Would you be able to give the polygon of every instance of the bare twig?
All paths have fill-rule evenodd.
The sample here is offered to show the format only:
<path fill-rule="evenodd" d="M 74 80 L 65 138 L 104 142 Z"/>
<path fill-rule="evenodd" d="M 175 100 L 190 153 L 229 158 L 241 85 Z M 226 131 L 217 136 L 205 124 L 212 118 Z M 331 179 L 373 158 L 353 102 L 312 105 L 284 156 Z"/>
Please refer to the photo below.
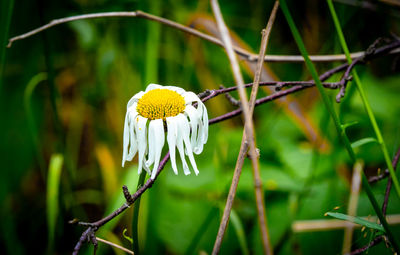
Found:
<path fill-rule="evenodd" d="M 392 179 L 389 174 L 389 176 L 386 188 L 384 201 L 382 207 L 382 211 L 383 215 L 386 215 L 387 207 L 389 199 L 390 192 L 392 185 Z M 399 160 L 400 156 L 400 148 L 399 148 L 395 156 L 392 161 L 393 169 L 396 170 Z"/>
<path fill-rule="evenodd" d="M 363 247 L 362 247 L 351 252 L 350 255 L 354 255 L 362 253 L 372 247 L 378 244 L 382 241 L 384 240 L 383 236 L 381 235 L 377 237 L 369 243 Z"/>
<path fill-rule="evenodd" d="M 386 169 L 385 170 L 383 173 L 376 176 L 373 176 L 369 178 L 369 182 L 372 183 L 374 183 L 387 177 L 388 175 L 389 177 L 389 171 L 390 170 Z M 397 162 L 398 162 L 398 161 L 400 157 L 400 148 L 399 148 L 393 160 L 393 162 Z M 396 164 L 397 167 L 397 163 Z M 395 170 L 395 167 L 394 168 Z"/>
<path fill-rule="evenodd" d="M 145 184 L 141 187 L 132 195 L 132 199 L 130 199 L 119 208 L 115 211 L 104 218 L 100 220 L 93 223 L 79 223 L 80 225 L 84 225 L 89 226 L 87 230 L 83 232 L 80 238 L 73 251 L 73 255 L 77 255 L 81 247 L 85 241 L 89 239 L 96 247 L 97 243 L 93 241 L 94 234 L 99 228 L 105 224 L 119 215 L 129 207 L 133 203 L 137 200 L 136 199 L 142 195 L 144 191 L 151 187 L 169 159 L 170 156 L 168 152 L 161 161 L 157 171 L 156 176 L 154 179 L 149 178 Z"/>
<path fill-rule="evenodd" d="M 157 22 L 195 36 L 208 41 L 217 45 L 223 47 L 223 43 L 217 38 L 194 29 L 170 20 L 146 13 L 139 10 L 138 11 L 128 12 L 105 12 L 72 16 L 53 20 L 47 24 L 23 34 L 11 38 L 7 46 L 9 49 L 15 41 L 21 40 L 29 37 L 55 26 L 66 23 L 79 20 L 100 18 L 121 17 L 142 18 Z M 273 62 L 303 62 L 304 60 L 302 56 L 298 55 L 268 55 L 264 57 L 264 61 Z M 323 62 L 346 61 L 346 56 L 342 53 L 337 55 L 320 55 L 310 56 L 310 59 L 315 62 Z M 236 53 L 242 56 L 249 61 L 258 61 L 258 56 L 247 51 L 239 47 L 233 46 Z M 352 59 L 360 57 L 364 55 L 364 52 L 356 52 L 351 54 Z M 394 54 L 400 52 L 400 49 L 395 49 L 390 52 Z"/>
<path fill-rule="evenodd" d="M 250 148 L 250 153 L 252 162 L 257 208 L 262 240 L 264 251 L 267 254 L 272 254 L 267 226 L 263 192 L 259 168 L 259 164 L 256 150 L 254 130 L 252 119 L 261 73 L 263 61 L 258 61 L 254 81 L 250 98 L 250 103 L 247 102 L 247 97 L 244 88 L 245 87 L 236 58 L 233 51 L 232 44 L 227 28 L 223 20 L 217 0 L 210 0 L 220 33 L 224 43 L 227 54 L 231 64 L 236 83 L 238 87 L 241 105 L 243 110 L 245 122 L 245 131 L 243 135 L 241 147 L 234 173 L 233 179 L 221 222 L 213 250 L 213 254 L 218 254 L 227 225 L 241 172 L 242 165 L 244 159 L 241 153 L 245 153 L 245 148 L 249 142 Z M 268 39 L 278 6 L 278 2 L 276 0 L 266 31 L 263 30 L 261 48 L 260 46 L 259 60 L 264 58 Z"/>
<path fill-rule="evenodd" d="M 240 106 L 240 101 L 236 99 L 230 94 L 228 93 L 230 92 L 228 92 L 224 94 L 227 100 L 234 106 Z M 222 89 L 227 89 L 222 85 L 220 85 L 219 88 Z"/>
<path fill-rule="evenodd" d="M 121 250 L 129 254 L 134 254 L 134 252 L 126 248 L 114 243 L 107 240 L 101 239 L 103 238 L 96 237 L 96 240 L 100 242 L 102 242 L 109 245 Z"/>

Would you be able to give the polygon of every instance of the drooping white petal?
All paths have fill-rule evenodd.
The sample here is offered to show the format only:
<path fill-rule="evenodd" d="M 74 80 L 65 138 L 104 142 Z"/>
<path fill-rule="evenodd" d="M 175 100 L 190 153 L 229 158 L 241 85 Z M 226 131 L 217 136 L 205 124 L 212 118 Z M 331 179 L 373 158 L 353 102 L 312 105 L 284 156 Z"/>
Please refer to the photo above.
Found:
<path fill-rule="evenodd" d="M 123 152 L 122 167 L 124 167 L 124 164 L 126 160 L 128 154 L 129 136 L 129 128 L 128 124 L 129 114 L 127 111 L 125 118 L 124 128 L 123 143 Z"/>
<path fill-rule="evenodd" d="M 178 126 L 177 130 L 177 134 L 176 141 L 177 147 L 179 152 L 183 167 L 184 171 L 185 176 L 186 175 L 190 174 L 190 171 L 186 162 L 185 158 L 185 154 L 183 144 L 183 137 L 181 128 L 180 124 L 181 124 L 179 120 L 180 120 L 180 116 L 181 116 L 185 117 L 181 113 L 176 116 L 177 121 L 176 125 Z"/>
<path fill-rule="evenodd" d="M 198 134 L 195 146 L 194 145 L 193 151 L 196 155 L 201 153 L 203 149 L 203 145 L 207 142 L 208 136 L 208 117 L 206 108 L 202 102 L 199 102 L 196 109 L 198 116 L 199 114 L 199 125 Z"/>
<path fill-rule="evenodd" d="M 185 112 L 188 117 L 189 117 L 190 121 L 189 123 L 191 128 L 191 137 L 190 135 L 191 145 L 192 149 L 196 147 L 197 147 L 198 141 L 198 131 L 199 121 L 201 124 L 201 114 L 198 113 L 197 109 L 192 106 L 193 105 L 188 105 L 187 107 L 186 105 Z"/>
<path fill-rule="evenodd" d="M 153 170 L 151 175 L 151 179 L 154 179 L 156 175 L 158 168 L 160 160 L 162 149 L 164 145 L 165 139 L 164 128 L 162 119 L 157 119 L 152 121 L 153 123 L 153 128 L 152 132 L 154 136 L 154 149 L 153 147 L 154 153 L 154 163 Z"/>
<path fill-rule="evenodd" d="M 182 135 L 182 137 L 184 141 L 186 154 L 188 155 L 190 161 L 196 175 L 198 175 L 199 171 L 198 172 L 197 166 L 194 159 L 192 149 L 189 138 L 190 130 L 189 124 L 187 118 L 183 114 L 179 114 L 178 116 L 180 131 Z"/>
<path fill-rule="evenodd" d="M 201 105 L 203 109 L 202 111 L 203 115 L 202 122 L 203 122 L 204 130 L 203 129 L 202 143 L 205 144 L 207 142 L 208 138 L 208 129 L 209 123 L 207 111 L 206 107 L 201 102 Z"/>
<path fill-rule="evenodd" d="M 176 175 L 178 174 L 178 172 L 176 164 L 176 152 L 175 148 L 176 146 L 177 134 L 176 117 L 168 117 L 166 118 L 167 128 L 167 140 L 169 148 L 171 163 L 173 170 Z"/>
<path fill-rule="evenodd" d="M 157 120 L 150 120 L 148 128 L 148 153 L 147 158 L 148 158 L 145 164 L 148 168 L 154 163 L 155 157 L 154 159 L 155 151 L 155 133 L 154 135 L 155 121 Z"/>
<path fill-rule="evenodd" d="M 137 136 L 139 157 L 138 162 L 139 166 L 138 167 L 138 173 L 140 174 L 142 170 L 142 168 L 144 161 L 144 156 L 146 152 L 147 146 L 146 128 L 147 118 L 141 117 L 143 116 L 138 115 L 133 121 L 135 121 L 136 132 Z"/>
<path fill-rule="evenodd" d="M 152 84 L 154 83 L 150 84 L 146 87 L 145 93 L 151 90 L 158 89 L 160 89 L 164 87 L 164 86 L 156 84 Z"/>
<path fill-rule="evenodd" d="M 129 118 L 128 122 L 129 130 L 130 143 L 129 150 L 126 160 L 131 161 L 135 155 L 137 151 L 138 146 L 137 142 L 136 131 L 135 133 L 134 123 L 135 119 L 138 114 L 136 111 L 137 110 L 133 110 L 135 111 L 129 112 Z"/>

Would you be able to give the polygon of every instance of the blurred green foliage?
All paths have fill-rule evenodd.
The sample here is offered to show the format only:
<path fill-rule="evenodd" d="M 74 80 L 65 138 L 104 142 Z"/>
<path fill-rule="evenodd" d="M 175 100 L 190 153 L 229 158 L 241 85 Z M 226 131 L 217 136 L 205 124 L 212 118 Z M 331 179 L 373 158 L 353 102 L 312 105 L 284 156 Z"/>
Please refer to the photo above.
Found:
<path fill-rule="evenodd" d="M 212 14 L 208 1 L 140 1 L 134 0 L 60 1 L 36 0 L 32 1 L 2 1 L 0 20 L 0 89 L 1 135 L 0 151 L 2 166 L 0 173 L 0 250 L 2 254 L 25 254 L 29 253 L 70 254 L 84 228 L 68 224 L 68 220 L 96 221 L 124 203 L 121 187 L 125 184 L 133 191 L 138 181 L 136 159 L 125 168 L 121 168 L 123 123 L 128 99 L 151 82 L 182 87 L 197 93 L 209 89 L 234 85 L 225 51 L 219 47 L 157 23 L 137 18 L 108 18 L 78 21 L 58 26 L 14 44 L 10 49 L 4 49 L 8 38 L 26 32 L 57 18 L 79 14 L 110 11 L 132 11 L 137 9 L 187 25 L 199 17 L 207 18 Z M 294 96 L 295 100 L 303 106 L 320 135 L 326 139 L 329 149 L 319 151 L 281 104 L 268 103 L 255 109 L 255 122 L 270 236 L 276 254 L 340 254 L 343 240 L 343 230 L 297 233 L 291 232 L 291 224 L 297 220 L 327 219 L 323 214 L 340 205 L 339 212 L 346 213 L 349 194 L 352 166 L 315 89 L 308 89 Z M 198 254 L 202 251 L 211 252 L 227 195 L 240 145 L 243 128 L 239 117 L 209 127 L 209 140 L 203 153 L 195 158 L 200 171 L 199 176 L 174 175 L 169 162 L 154 185 L 142 197 L 139 219 L 139 246 L 143 254 Z M 391 155 L 398 149 L 400 136 L 399 69 L 394 56 L 387 56 L 357 68 Z M 335 3 L 350 51 L 365 50 L 376 38 L 400 32 L 399 7 L 381 3 L 373 10 L 341 3 Z M 233 209 L 232 218 L 222 245 L 221 254 L 262 254 L 250 163 L 246 160 Z M 287 1 L 310 54 L 333 54 L 342 53 L 325 1 L 298 1 Z M 258 52 L 261 29 L 266 25 L 273 1 L 225 1 L 219 1 L 227 26 L 252 49 Z M 342 105 L 335 104 L 343 123 L 358 122 L 346 129 L 352 142 L 374 135 L 357 92 L 351 93 L 351 85 Z M 282 13 L 278 12 L 268 50 L 269 54 L 299 54 Z M 130 247 L 129 241 L 123 237 L 123 229 L 128 228 L 127 235 L 132 236 L 131 227 L 132 208 L 107 224 L 97 233 L 99 237 Z M 364 159 L 366 175 L 373 175 L 385 165 L 378 146 L 373 142 L 356 147 L 357 157 Z M 303 64 L 269 63 L 268 69 L 282 80 L 310 80 Z M 210 118 L 235 109 L 221 96 L 206 103 Z M 64 159 L 59 181 L 49 179 L 54 154 Z M 360 193 L 357 216 L 374 215 L 365 193 Z M 360 247 L 369 242 L 372 234 L 355 229 L 353 247 Z M 400 214 L 400 200 L 392 193 L 387 214 Z M 372 185 L 376 196 L 381 204 L 387 180 Z M 100 242 L 98 254 L 123 254 Z M 370 250 L 369 254 L 391 254 L 382 243 Z M 320 73 L 339 63 L 316 64 Z M 83 245 L 82 254 L 91 254 L 93 246 Z M 252 74 L 244 72 L 246 82 L 252 82 Z M 329 91 L 332 102 L 337 91 Z M 394 227 L 395 233 L 400 236 L 400 227 Z M 336 75 L 329 81 L 336 81 L 341 75 Z M 206 25 L 196 23 L 199 30 Z M 48 199 L 45 194 L 56 194 Z"/>

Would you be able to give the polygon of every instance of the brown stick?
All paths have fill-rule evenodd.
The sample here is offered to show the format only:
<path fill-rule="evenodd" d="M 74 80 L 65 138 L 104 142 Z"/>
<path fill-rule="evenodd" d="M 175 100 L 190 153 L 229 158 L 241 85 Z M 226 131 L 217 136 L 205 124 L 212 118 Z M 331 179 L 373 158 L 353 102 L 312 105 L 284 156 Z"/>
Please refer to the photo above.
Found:
<path fill-rule="evenodd" d="M 272 254 L 267 227 L 264 200 L 258 161 L 256 150 L 254 134 L 254 128 L 252 120 L 252 116 L 260 79 L 263 61 L 258 62 L 250 99 L 250 103 L 247 102 L 247 97 L 244 88 L 244 84 L 236 58 L 233 51 L 228 31 L 222 17 L 217 1 L 212 0 L 211 3 L 217 22 L 231 65 L 238 89 L 245 120 L 245 130 L 242 141 L 240 152 L 238 157 L 230 190 L 219 229 L 213 250 L 213 254 L 218 254 L 229 219 L 230 213 L 235 195 L 243 163 L 245 150 L 244 149 L 249 142 L 250 146 L 250 153 L 252 162 L 255 187 L 255 192 L 257 205 L 257 209 L 261 232 L 264 251 L 267 254 Z M 260 50 L 259 59 L 263 59 L 270 31 L 274 20 L 278 5 L 276 2 L 267 26 L 267 31 L 263 30 L 262 36 L 263 34 Z"/>
<path fill-rule="evenodd" d="M 74 21 L 88 19 L 119 17 L 138 17 L 154 21 L 159 23 L 182 31 L 213 43 L 219 46 L 223 47 L 223 43 L 217 38 L 194 29 L 170 20 L 146 13 L 139 10 L 132 12 L 105 12 L 72 16 L 53 20 L 47 24 L 23 34 L 11 38 L 7 46 L 9 48 L 12 46 L 13 42 L 27 38 L 39 33 L 52 27 L 62 24 Z M 303 62 L 304 58 L 299 55 L 266 55 L 263 61 L 274 62 Z M 314 62 L 323 62 L 346 61 L 346 56 L 343 54 L 338 54 L 336 55 L 318 55 L 310 56 L 310 59 Z M 236 53 L 244 57 L 249 61 L 253 62 L 258 60 L 258 56 L 247 51 L 239 47 L 233 46 Z M 363 56 L 366 52 L 356 52 L 351 54 L 352 59 Z M 395 49 L 390 52 L 394 54 L 399 52 L 399 49 Z"/>

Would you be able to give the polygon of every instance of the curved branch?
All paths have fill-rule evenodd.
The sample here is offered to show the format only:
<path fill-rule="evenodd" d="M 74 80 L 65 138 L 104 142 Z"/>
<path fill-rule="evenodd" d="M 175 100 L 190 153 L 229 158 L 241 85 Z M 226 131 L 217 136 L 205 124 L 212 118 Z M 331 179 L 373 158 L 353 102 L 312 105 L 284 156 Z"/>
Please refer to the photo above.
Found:
<path fill-rule="evenodd" d="M 55 19 L 44 25 L 20 35 L 10 38 L 7 47 L 10 48 L 15 41 L 21 40 L 32 36 L 55 26 L 66 23 L 79 20 L 116 17 L 127 17 L 136 18 L 134 17 L 142 18 L 160 23 L 200 38 L 215 44 L 221 47 L 223 47 L 221 40 L 213 36 L 204 33 L 192 28 L 167 19 L 137 10 L 132 12 L 107 12 L 88 14 L 79 15 L 56 19 Z M 302 55 L 265 55 L 264 61 L 273 62 L 304 62 Z M 346 59 L 345 54 L 338 54 L 336 55 L 318 55 L 310 56 L 310 59 L 314 62 L 324 62 L 345 61 Z M 246 59 L 250 62 L 256 62 L 258 59 L 258 55 L 249 52 L 237 46 L 233 46 L 235 52 Z M 361 57 L 365 55 L 365 52 L 359 52 L 351 53 L 351 58 L 353 59 Z M 390 53 L 392 54 L 399 53 L 400 49 L 392 49 Z"/>

